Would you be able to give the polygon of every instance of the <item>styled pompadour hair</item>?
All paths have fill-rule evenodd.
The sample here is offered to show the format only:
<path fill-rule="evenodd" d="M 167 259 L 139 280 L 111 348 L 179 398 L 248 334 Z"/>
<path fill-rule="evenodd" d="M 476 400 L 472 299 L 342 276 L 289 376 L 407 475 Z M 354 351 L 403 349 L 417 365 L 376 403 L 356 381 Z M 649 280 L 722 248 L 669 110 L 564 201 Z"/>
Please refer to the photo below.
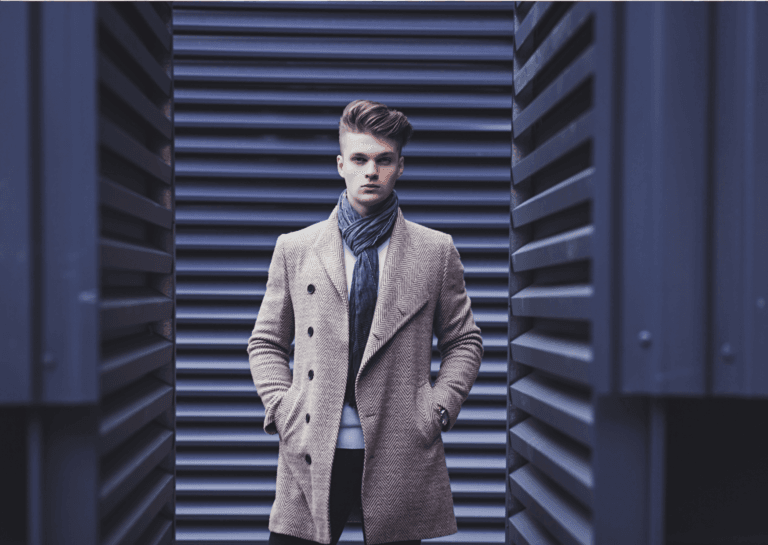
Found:
<path fill-rule="evenodd" d="M 339 126 L 339 135 L 341 147 L 341 138 L 345 131 L 357 133 L 367 133 L 380 138 L 386 138 L 395 141 L 398 147 L 398 153 L 402 153 L 402 147 L 407 144 L 413 132 L 413 128 L 405 115 L 400 111 L 390 108 L 383 104 L 366 100 L 355 100 L 346 106 L 340 119 Z"/>

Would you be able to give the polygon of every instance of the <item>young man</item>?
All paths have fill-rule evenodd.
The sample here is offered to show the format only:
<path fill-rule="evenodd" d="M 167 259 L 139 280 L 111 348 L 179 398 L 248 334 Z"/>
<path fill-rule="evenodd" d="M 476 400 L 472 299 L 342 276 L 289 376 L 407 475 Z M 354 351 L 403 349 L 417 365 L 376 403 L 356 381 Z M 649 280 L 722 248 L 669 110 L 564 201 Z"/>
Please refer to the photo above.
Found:
<path fill-rule="evenodd" d="M 480 329 L 475 325 L 466 290 L 459 256 L 450 236 L 404 220 L 394 188 L 405 167 L 401 151 L 413 129 L 404 114 L 372 101 L 355 101 L 346 106 L 340 121 L 340 154 L 337 158 L 338 172 L 347 184 L 328 220 L 278 238 L 270 267 L 266 292 L 247 348 L 254 382 L 265 408 L 264 430 L 280 436 L 276 496 L 269 523 L 271 544 L 337 543 L 353 506 L 362 511 L 364 537 L 368 545 L 387 543 L 419 544 L 422 539 L 454 534 L 457 530 L 441 432 L 451 429 L 478 373 L 483 350 Z M 430 379 L 433 331 L 443 361 L 433 388 Z M 294 369 L 291 375 L 288 356 L 295 336 Z"/>

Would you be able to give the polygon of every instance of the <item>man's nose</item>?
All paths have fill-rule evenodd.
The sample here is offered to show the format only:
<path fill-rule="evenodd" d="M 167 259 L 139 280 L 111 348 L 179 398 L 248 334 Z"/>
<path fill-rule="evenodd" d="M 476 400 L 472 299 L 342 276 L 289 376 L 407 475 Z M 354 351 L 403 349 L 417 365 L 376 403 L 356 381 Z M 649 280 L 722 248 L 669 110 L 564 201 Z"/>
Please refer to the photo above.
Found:
<path fill-rule="evenodd" d="M 375 161 L 369 161 L 366 165 L 365 170 L 364 168 L 364 173 L 366 177 L 376 177 L 378 174 L 378 166 L 377 166 Z"/>

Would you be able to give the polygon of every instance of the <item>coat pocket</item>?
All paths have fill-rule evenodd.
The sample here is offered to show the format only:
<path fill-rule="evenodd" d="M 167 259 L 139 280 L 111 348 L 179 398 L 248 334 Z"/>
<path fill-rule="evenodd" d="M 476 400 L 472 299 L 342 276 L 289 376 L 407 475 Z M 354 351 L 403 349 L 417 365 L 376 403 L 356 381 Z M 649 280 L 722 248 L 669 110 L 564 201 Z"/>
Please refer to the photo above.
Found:
<path fill-rule="evenodd" d="M 291 430 L 295 425 L 298 403 L 301 399 L 301 391 L 293 384 L 286 392 L 282 398 L 275 414 L 275 425 L 281 442 L 285 442 L 291 434 Z"/>
<path fill-rule="evenodd" d="M 417 400 L 419 408 L 420 417 L 419 421 L 421 434 L 427 447 L 432 446 L 439 436 L 440 430 L 438 414 L 434 405 L 433 392 L 433 388 L 429 381 L 428 381 L 417 390 Z"/>

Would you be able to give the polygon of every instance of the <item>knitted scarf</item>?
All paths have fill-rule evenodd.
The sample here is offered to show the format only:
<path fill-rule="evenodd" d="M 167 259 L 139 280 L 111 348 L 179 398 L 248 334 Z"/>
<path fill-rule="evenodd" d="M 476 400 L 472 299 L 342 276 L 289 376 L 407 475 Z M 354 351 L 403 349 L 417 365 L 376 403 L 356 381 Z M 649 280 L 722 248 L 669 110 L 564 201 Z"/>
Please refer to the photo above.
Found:
<path fill-rule="evenodd" d="M 372 324 L 377 297 L 379 273 L 378 245 L 389 236 L 396 220 L 399 200 L 394 189 L 392 193 L 383 203 L 379 210 L 373 214 L 363 217 L 351 206 L 344 190 L 340 196 L 338 203 L 338 225 L 343 239 L 357 258 L 354 268 L 349 300 L 349 363 L 345 399 L 352 407 L 356 407 L 355 392 L 355 381 L 361 362 Z"/>

